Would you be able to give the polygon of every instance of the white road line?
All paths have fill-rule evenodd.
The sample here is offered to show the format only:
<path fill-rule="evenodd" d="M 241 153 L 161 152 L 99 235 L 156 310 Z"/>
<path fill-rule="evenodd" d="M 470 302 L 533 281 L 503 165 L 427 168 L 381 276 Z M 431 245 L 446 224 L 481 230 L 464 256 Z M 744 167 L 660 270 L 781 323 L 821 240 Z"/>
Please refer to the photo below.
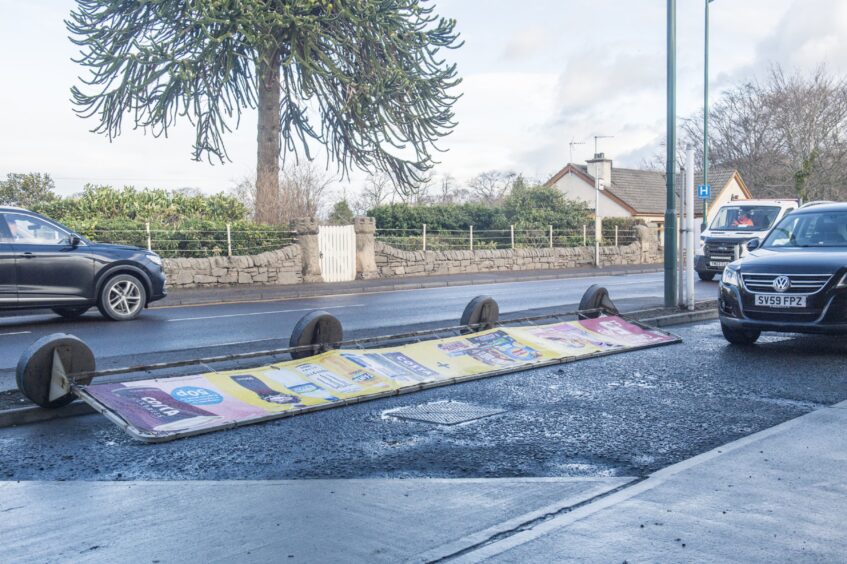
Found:
<path fill-rule="evenodd" d="M 0 333 L 0 337 L 5 336 L 19 335 L 26 334 L 30 334 L 33 332 L 31 331 L 20 331 L 18 332 Z"/>
<path fill-rule="evenodd" d="M 191 321 L 224 318 L 267 315 L 307 311 L 331 309 L 339 309 L 357 307 L 365 307 L 366 304 L 351 304 L 353 305 L 316 307 L 298 309 L 280 310 L 264 312 L 260 312 L 218 315 L 184 318 L 168 319 L 167 322 L 174 322 Z"/>

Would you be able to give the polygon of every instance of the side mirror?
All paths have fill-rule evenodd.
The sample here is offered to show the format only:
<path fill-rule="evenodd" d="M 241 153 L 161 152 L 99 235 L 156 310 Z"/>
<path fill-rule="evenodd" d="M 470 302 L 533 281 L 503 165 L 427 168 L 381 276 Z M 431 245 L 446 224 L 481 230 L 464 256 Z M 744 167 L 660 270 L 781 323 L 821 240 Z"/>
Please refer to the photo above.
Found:
<path fill-rule="evenodd" d="M 746 247 L 748 251 L 752 251 L 760 247 L 761 243 L 761 241 L 757 238 L 753 238 L 755 239 L 752 239 L 746 243 Z"/>
<path fill-rule="evenodd" d="M 78 247 L 81 242 L 81 238 L 76 234 L 72 234 L 69 238 L 69 242 L 70 246 L 74 248 Z"/>

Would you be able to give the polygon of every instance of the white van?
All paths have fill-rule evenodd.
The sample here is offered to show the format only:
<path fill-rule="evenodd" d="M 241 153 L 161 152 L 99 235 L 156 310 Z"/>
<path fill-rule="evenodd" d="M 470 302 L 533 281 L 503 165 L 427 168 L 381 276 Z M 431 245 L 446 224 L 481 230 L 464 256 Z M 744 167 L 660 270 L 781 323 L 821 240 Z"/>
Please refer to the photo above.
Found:
<path fill-rule="evenodd" d="M 781 199 L 779 200 L 735 200 L 721 206 L 708 228 L 701 233 L 700 240 L 695 257 L 695 269 L 702 280 L 710 281 L 718 274 L 722 273 L 726 265 L 746 254 L 745 243 L 755 238 L 763 239 L 777 222 L 788 213 L 799 207 L 799 200 Z"/>

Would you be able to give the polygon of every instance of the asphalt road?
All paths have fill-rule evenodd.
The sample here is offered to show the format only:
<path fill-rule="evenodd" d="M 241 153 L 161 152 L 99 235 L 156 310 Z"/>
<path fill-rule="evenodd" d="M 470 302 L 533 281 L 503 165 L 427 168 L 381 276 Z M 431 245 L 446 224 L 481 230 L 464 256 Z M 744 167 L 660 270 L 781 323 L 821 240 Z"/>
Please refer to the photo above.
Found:
<path fill-rule="evenodd" d="M 574 310 L 588 285 L 599 283 L 607 287 L 613 299 L 627 305 L 628 309 L 661 305 L 663 293 L 661 273 L 597 277 L 449 287 L 368 294 L 357 294 L 261 302 L 195 306 L 178 306 L 150 309 L 133 322 L 106 322 L 94 309 L 78 321 L 68 321 L 51 314 L 0 318 L 0 391 L 14 388 L 13 369 L 23 349 L 42 336 L 58 332 L 71 333 L 84 340 L 93 349 L 100 368 L 148 363 L 285 346 L 292 327 L 307 311 L 325 309 L 341 320 L 347 334 L 390 332 L 390 328 L 418 326 L 435 323 L 456 323 L 468 301 L 479 294 L 491 295 L 499 302 L 502 313 L 560 307 L 565 311 Z M 698 297 L 707 298 L 716 295 L 716 284 L 697 281 L 696 288 Z"/>
<path fill-rule="evenodd" d="M 157 445 L 140 444 L 98 414 L 0 430 L 0 478 L 28 480 L 229 479 L 576 476 L 639 476 L 826 405 L 847 399 L 847 373 L 843 369 L 847 343 L 843 339 L 814 336 L 772 335 L 750 348 L 731 347 L 722 339 L 717 321 L 674 327 L 684 343 L 522 372 L 343 407 Z M 395 408 L 449 400 L 503 409 L 505 413 L 451 427 L 395 419 L 390 414 Z"/>

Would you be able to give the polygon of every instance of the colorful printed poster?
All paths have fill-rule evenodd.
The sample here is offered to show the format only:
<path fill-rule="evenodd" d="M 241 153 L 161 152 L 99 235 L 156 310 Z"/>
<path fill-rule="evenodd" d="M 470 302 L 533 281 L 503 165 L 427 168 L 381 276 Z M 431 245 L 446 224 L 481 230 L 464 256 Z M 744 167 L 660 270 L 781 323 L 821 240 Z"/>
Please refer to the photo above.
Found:
<path fill-rule="evenodd" d="M 566 322 L 550 325 L 518 328 L 514 331 L 520 335 L 524 335 L 526 339 L 538 341 L 545 349 L 552 350 L 567 357 L 609 351 L 622 348 L 622 344 L 588 330 L 580 325 Z"/>
<path fill-rule="evenodd" d="M 582 326 L 592 331 L 624 346 L 637 346 L 666 343 L 675 339 L 661 330 L 648 330 L 616 316 L 602 317 L 577 322 Z"/>
<path fill-rule="evenodd" d="M 395 390 L 412 389 L 426 383 L 437 383 L 465 377 L 478 377 L 570 359 L 676 342 L 680 339 L 659 330 L 647 329 L 618 317 L 602 317 L 594 319 L 528 327 L 498 328 L 477 333 L 398 346 L 360 350 L 333 350 L 305 359 L 285 361 L 258 368 L 163 379 L 88 385 L 80 394 L 105 408 L 109 416 L 121 421 L 130 434 L 143 440 L 154 442 L 285 416 L 324 406 L 380 396 Z"/>

